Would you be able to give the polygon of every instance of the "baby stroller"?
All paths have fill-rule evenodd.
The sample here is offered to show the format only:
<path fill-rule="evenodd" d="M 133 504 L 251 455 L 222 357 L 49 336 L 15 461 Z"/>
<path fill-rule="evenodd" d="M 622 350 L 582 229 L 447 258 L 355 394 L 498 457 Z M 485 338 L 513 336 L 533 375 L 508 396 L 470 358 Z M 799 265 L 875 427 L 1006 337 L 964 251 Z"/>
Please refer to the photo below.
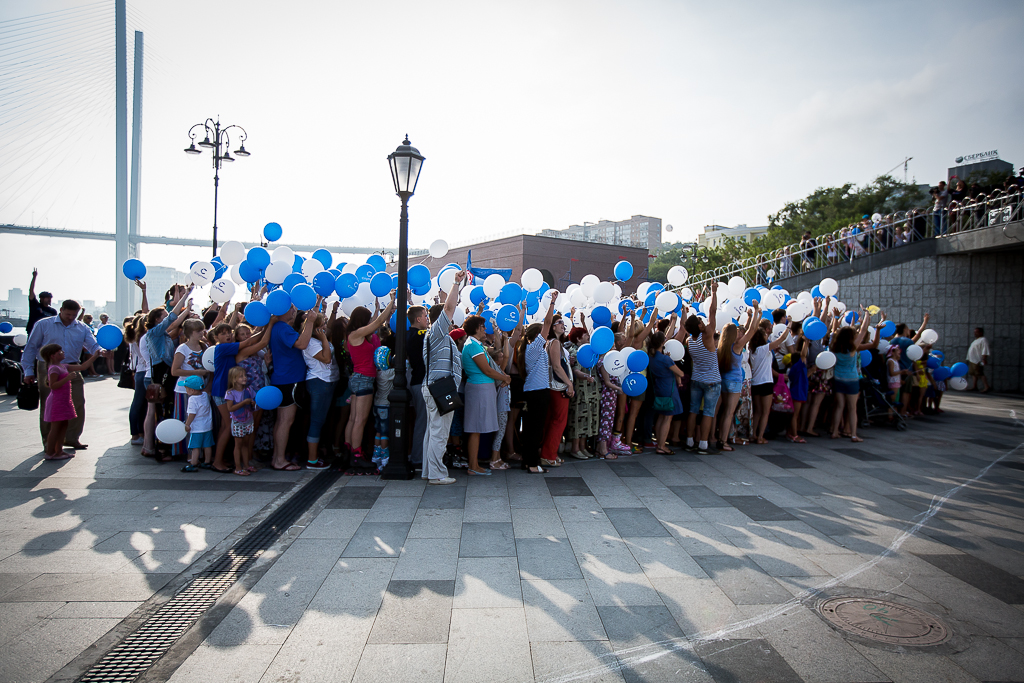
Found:
<path fill-rule="evenodd" d="M 896 404 L 892 403 L 893 394 L 888 391 L 886 372 L 885 356 L 871 349 L 872 360 L 870 364 L 861 367 L 864 377 L 860 380 L 861 398 L 862 426 L 879 425 L 893 426 L 899 431 L 904 431 L 907 427 L 906 421 L 900 414 Z"/>

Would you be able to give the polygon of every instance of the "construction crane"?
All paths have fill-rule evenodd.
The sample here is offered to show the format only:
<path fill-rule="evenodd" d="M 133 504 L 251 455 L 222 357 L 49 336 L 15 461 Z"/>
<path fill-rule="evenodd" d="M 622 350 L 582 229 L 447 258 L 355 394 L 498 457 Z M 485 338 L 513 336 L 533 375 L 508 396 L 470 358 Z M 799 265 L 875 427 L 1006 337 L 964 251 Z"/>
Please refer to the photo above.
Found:
<path fill-rule="evenodd" d="M 902 165 L 904 169 L 904 184 L 906 184 L 908 180 L 908 162 L 914 158 L 912 157 L 907 157 L 901 162 L 885 173 L 884 175 L 888 175 L 897 169 Z"/>

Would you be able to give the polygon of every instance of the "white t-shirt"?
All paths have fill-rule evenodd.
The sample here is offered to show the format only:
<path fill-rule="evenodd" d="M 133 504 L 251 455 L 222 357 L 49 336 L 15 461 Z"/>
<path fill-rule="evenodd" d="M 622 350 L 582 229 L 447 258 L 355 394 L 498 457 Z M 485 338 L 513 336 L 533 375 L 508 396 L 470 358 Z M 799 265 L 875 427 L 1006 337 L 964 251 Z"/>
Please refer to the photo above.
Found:
<path fill-rule="evenodd" d="M 968 354 L 968 361 L 972 363 L 979 364 L 982 362 L 982 356 L 990 356 L 990 350 L 988 342 L 985 337 L 979 337 L 970 344 Z"/>
<path fill-rule="evenodd" d="M 203 350 L 198 351 L 194 351 L 186 344 L 180 344 L 175 351 L 175 355 L 180 354 L 184 356 L 184 361 L 181 367 L 186 369 L 199 370 L 204 369 L 202 362 L 202 356 Z M 185 388 L 175 382 L 175 393 L 187 393 Z M 183 377 L 177 377 L 176 380 L 181 380 Z"/>
<path fill-rule="evenodd" d="M 310 338 L 309 342 L 306 348 L 302 350 L 302 354 L 307 367 L 306 380 L 315 378 L 327 382 L 337 382 L 340 378 L 340 372 L 335 360 L 333 344 L 329 344 L 329 348 L 331 352 L 331 361 L 328 365 L 313 357 L 323 349 L 322 344 L 317 338 Z"/>
<path fill-rule="evenodd" d="M 195 417 L 190 425 L 190 433 L 208 432 L 213 430 L 212 410 L 209 397 L 205 392 L 188 398 L 187 407 L 187 415 L 195 415 Z"/>
<path fill-rule="evenodd" d="M 135 366 L 135 372 L 144 372 L 147 379 L 151 379 L 151 366 L 148 346 L 144 341 L 145 334 L 138 342 L 131 344 L 132 359 Z"/>
<path fill-rule="evenodd" d="M 772 360 L 769 345 L 766 344 L 759 347 L 750 353 L 750 362 L 752 374 L 752 386 L 768 383 L 773 383 L 772 374 Z"/>

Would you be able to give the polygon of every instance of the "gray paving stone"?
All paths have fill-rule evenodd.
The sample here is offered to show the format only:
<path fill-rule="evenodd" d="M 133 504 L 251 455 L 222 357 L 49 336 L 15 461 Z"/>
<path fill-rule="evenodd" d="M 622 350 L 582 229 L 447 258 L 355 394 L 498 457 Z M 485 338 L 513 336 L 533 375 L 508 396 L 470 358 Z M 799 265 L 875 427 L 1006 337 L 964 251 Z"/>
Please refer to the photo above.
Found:
<path fill-rule="evenodd" d="M 409 533 L 409 538 L 460 538 L 462 533 L 463 509 L 420 509 L 417 513 Z"/>
<path fill-rule="evenodd" d="M 523 594 L 530 642 L 607 640 L 607 635 L 584 580 L 523 581 Z"/>
<path fill-rule="evenodd" d="M 796 519 L 792 514 L 763 498 L 759 496 L 725 496 L 725 500 L 752 520 L 759 521 L 783 521 Z"/>
<path fill-rule="evenodd" d="M 399 557 L 411 526 L 411 523 L 391 522 L 363 522 L 347 545 L 342 555 L 344 557 Z"/>
<path fill-rule="evenodd" d="M 310 609 L 293 629 L 287 641 L 280 648 L 261 679 L 260 683 L 280 683 L 284 681 L 350 681 L 358 665 L 363 648 L 373 624 L 377 609 L 376 605 L 371 611 L 352 610 L 346 611 L 334 610 L 326 612 Z M 377 562 L 394 562 L 389 560 L 373 560 Z M 256 679 L 239 679 L 245 681 Z"/>
<path fill-rule="evenodd" d="M 554 509 L 545 509 L 517 508 L 511 511 L 515 538 L 544 538 L 548 537 L 565 538 L 566 534 L 560 518 Z"/>
<path fill-rule="evenodd" d="M 448 648 L 442 644 L 368 644 L 363 649 L 361 658 L 352 681 L 356 683 L 393 683 L 397 681 L 409 681 L 443 683 L 445 676 L 445 662 Z"/>
<path fill-rule="evenodd" d="M 669 489 L 685 503 L 692 508 L 730 507 L 730 504 L 724 499 L 703 486 L 673 486 Z"/>
<path fill-rule="evenodd" d="M 280 649 L 280 645 L 242 645 L 231 648 L 223 648 L 202 644 L 192 654 L 174 673 L 168 680 L 177 683 L 200 683 L 210 680 L 212 674 L 219 680 L 252 681 L 260 679 Z"/>
<path fill-rule="evenodd" d="M 613 555 L 609 556 L 589 556 L 580 561 L 580 566 L 594 602 L 597 606 L 610 605 L 664 605 L 663 601 L 646 576 L 640 566 L 632 556 Z"/>
<path fill-rule="evenodd" d="M 37 576 L 27 583 L 4 596 L 6 602 L 88 601 L 92 602 L 121 601 L 144 601 L 174 578 L 176 574 L 149 573 L 145 574 L 116 574 L 46 573 Z"/>
<path fill-rule="evenodd" d="M 682 630 L 688 637 L 701 633 L 712 633 L 744 618 L 735 605 L 715 583 L 702 578 L 676 577 L 661 578 L 653 577 L 649 580 L 661 597 Z"/>
<path fill-rule="evenodd" d="M 645 508 L 604 508 L 605 513 L 618 532 L 621 537 L 638 537 L 671 536 L 666 529 L 650 511 Z"/>
<path fill-rule="evenodd" d="M 455 581 L 393 581 L 389 585 L 369 636 L 368 643 L 447 643 Z"/>
<path fill-rule="evenodd" d="M 613 525 L 606 521 L 593 522 L 567 523 L 564 526 L 573 551 L 578 558 L 590 555 L 602 556 L 611 555 L 630 556 L 629 550 Z"/>
<path fill-rule="evenodd" d="M 694 556 L 694 559 L 735 604 L 767 604 L 787 602 L 791 596 L 781 585 L 748 558 L 732 557 L 720 555 Z"/>
<path fill-rule="evenodd" d="M 567 539 L 528 538 L 516 539 L 516 545 L 520 574 L 524 580 L 547 579 L 583 579 L 582 574 L 572 547 Z"/>
<path fill-rule="evenodd" d="M 471 496 L 466 499 L 466 506 L 464 512 L 464 522 L 512 522 L 511 508 L 506 496 Z"/>
<path fill-rule="evenodd" d="M 486 522 L 464 522 L 463 527 L 459 557 L 511 557 L 516 555 L 516 549 L 512 523 Z"/>
<path fill-rule="evenodd" d="M 545 486 L 543 489 L 531 487 L 515 486 L 510 486 L 508 491 L 510 506 L 514 509 L 553 509 L 555 506 L 553 498 Z"/>
<path fill-rule="evenodd" d="M 334 613 L 347 612 L 354 614 L 369 614 L 371 618 L 380 606 L 397 564 L 398 558 L 341 558 L 331 570 L 310 603 L 306 614 L 307 618 L 311 612 L 324 613 Z M 368 625 L 365 631 L 368 635 L 369 629 Z"/>
<path fill-rule="evenodd" d="M 335 497 L 326 507 L 326 509 L 371 509 L 383 490 L 383 487 L 369 487 L 347 486 L 339 491 Z"/>
<path fill-rule="evenodd" d="M 556 508 L 562 523 L 607 521 L 606 515 L 593 497 L 583 496 L 554 497 Z"/>
<path fill-rule="evenodd" d="M 665 522 L 664 525 L 683 550 L 690 555 L 735 554 L 740 551 L 721 532 L 717 525 L 707 522 Z"/>
<path fill-rule="evenodd" d="M 977 558 L 966 554 L 919 554 L 918 557 L 941 569 L 945 572 L 979 589 L 1008 604 L 1017 605 L 1024 604 L 1024 580 Z"/>
<path fill-rule="evenodd" d="M 506 608 L 523 608 L 521 581 L 517 559 L 513 557 L 496 557 L 492 558 L 459 558 L 458 568 L 453 605 L 453 609 Z"/>
<path fill-rule="evenodd" d="M 685 552 L 675 539 L 660 537 L 647 537 L 643 538 L 626 538 L 624 541 L 634 557 L 648 577 L 690 577 L 703 578 L 708 576 L 691 556 Z"/>
<path fill-rule="evenodd" d="M 738 682 L 755 681 L 771 681 L 775 683 L 803 683 L 803 679 L 793 670 L 782 656 L 766 640 L 723 640 L 696 644 L 695 650 L 716 681 L 734 681 Z"/>
<path fill-rule="evenodd" d="M 313 538 L 343 540 L 351 539 L 368 512 L 366 509 L 325 509 L 310 523 L 299 537 L 304 539 Z"/>
<path fill-rule="evenodd" d="M 393 580 L 447 580 L 456 578 L 459 555 L 459 539 L 406 539 L 403 551 L 394 570 Z"/>
<path fill-rule="evenodd" d="M 780 476 L 769 478 L 784 487 L 802 496 L 811 496 L 831 494 L 831 490 L 821 485 L 799 476 Z"/>
<path fill-rule="evenodd" d="M 420 509 L 461 509 L 465 508 L 466 487 L 450 485 L 448 486 L 428 486 L 424 492 L 420 502 Z"/>
<path fill-rule="evenodd" d="M 952 683 L 976 683 L 980 681 L 945 656 L 921 651 L 896 653 L 852 642 L 851 646 L 867 659 L 877 668 L 894 681 L 905 683 L 932 683 L 942 681 Z"/>
<path fill-rule="evenodd" d="M 592 492 L 582 478 L 574 477 L 545 477 L 544 480 L 551 496 L 592 496 Z"/>
<path fill-rule="evenodd" d="M 453 609 L 452 614 L 445 674 L 445 683 L 478 683 L 482 681 L 508 683 L 517 683 L 534 679 L 527 627 L 526 611 L 522 608 L 507 609 L 483 608 L 479 609 Z"/>
<path fill-rule="evenodd" d="M 774 454 L 768 454 L 762 455 L 758 454 L 758 457 L 778 467 L 785 469 L 803 469 L 812 468 L 813 466 L 803 461 L 788 455 Z"/>
<path fill-rule="evenodd" d="M 617 476 L 621 478 L 646 477 L 654 477 L 653 473 L 638 462 L 608 462 L 607 464 L 610 470 Z"/>
<path fill-rule="evenodd" d="M 644 504 L 628 487 L 619 485 L 598 486 L 591 484 L 590 488 L 597 502 L 604 507 L 643 507 Z"/>
<path fill-rule="evenodd" d="M 618 661 L 607 641 L 591 640 L 589 641 L 544 641 L 531 643 L 532 657 L 534 675 L 537 680 L 549 680 L 586 673 L 585 680 L 600 683 L 620 683 L 624 680 L 618 668 Z"/>
<path fill-rule="evenodd" d="M 643 495 L 640 503 L 649 510 L 651 514 L 661 521 L 680 522 L 703 521 L 702 517 L 692 508 L 672 493 L 664 495 L 655 494 Z M 631 506 L 609 505 L 605 504 L 606 507 L 633 507 Z"/>
<path fill-rule="evenodd" d="M 418 498 L 406 496 L 380 496 L 364 518 L 366 522 L 413 522 L 420 502 Z"/>

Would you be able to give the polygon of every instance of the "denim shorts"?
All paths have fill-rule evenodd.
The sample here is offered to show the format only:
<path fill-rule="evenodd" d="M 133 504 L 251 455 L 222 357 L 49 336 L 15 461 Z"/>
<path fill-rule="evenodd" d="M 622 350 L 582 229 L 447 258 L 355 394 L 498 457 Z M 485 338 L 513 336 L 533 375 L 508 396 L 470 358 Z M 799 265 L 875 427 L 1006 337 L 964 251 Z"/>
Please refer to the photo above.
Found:
<path fill-rule="evenodd" d="M 740 379 L 732 380 L 734 379 L 723 379 L 722 386 L 723 384 L 723 390 L 727 393 L 739 394 L 742 389 L 742 380 Z"/>
<path fill-rule="evenodd" d="M 849 381 L 834 379 L 833 382 L 834 392 L 849 395 L 854 395 L 860 393 L 860 385 L 858 380 L 849 380 Z"/>
<path fill-rule="evenodd" d="M 212 431 L 206 431 L 204 432 L 193 432 L 189 434 L 188 449 L 205 448 L 212 448 L 215 444 L 213 433 Z"/>
<path fill-rule="evenodd" d="M 722 388 L 722 382 L 707 383 L 691 381 L 690 386 L 690 412 L 694 414 L 701 413 L 705 416 L 713 417 Z M 703 410 L 701 406 L 703 398 Z"/>
<path fill-rule="evenodd" d="M 213 396 L 212 398 L 215 406 L 219 406 L 223 405 L 227 403 L 227 402 L 226 398 Z"/>
<path fill-rule="evenodd" d="M 374 394 L 374 378 L 354 372 L 349 379 L 348 389 L 353 396 L 362 396 Z"/>
<path fill-rule="evenodd" d="M 389 438 L 389 406 L 381 406 L 375 405 L 373 408 L 374 423 L 377 434 L 381 435 L 382 438 Z"/>

